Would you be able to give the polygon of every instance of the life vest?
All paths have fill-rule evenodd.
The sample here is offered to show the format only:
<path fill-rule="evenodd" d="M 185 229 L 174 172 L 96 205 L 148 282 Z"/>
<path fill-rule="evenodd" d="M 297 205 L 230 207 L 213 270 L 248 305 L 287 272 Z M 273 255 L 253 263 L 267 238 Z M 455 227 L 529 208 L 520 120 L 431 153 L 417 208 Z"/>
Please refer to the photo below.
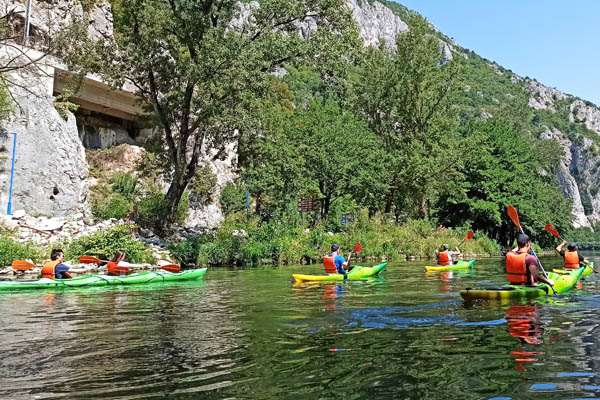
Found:
<path fill-rule="evenodd" d="M 577 251 L 566 251 L 564 255 L 565 268 L 576 269 L 580 268 L 579 255 Z"/>
<path fill-rule="evenodd" d="M 444 251 L 439 253 L 439 265 L 444 266 L 452 265 L 451 264 L 451 259 L 448 253 L 448 249 Z"/>
<path fill-rule="evenodd" d="M 330 255 L 324 256 L 323 259 L 323 264 L 325 268 L 325 271 L 330 274 L 334 274 L 338 273 L 337 268 L 334 261 L 335 261 L 335 256 L 331 254 Z"/>
<path fill-rule="evenodd" d="M 43 265 L 41 273 L 42 273 L 42 278 L 55 279 L 55 267 L 61 262 L 58 260 L 54 260 L 56 261 L 51 261 Z"/>
<path fill-rule="evenodd" d="M 128 267 L 120 266 L 119 267 L 117 263 L 111 261 L 107 263 L 107 273 L 110 275 L 120 275 L 123 271 L 124 275 L 128 275 L 130 274 L 130 270 Z"/>
<path fill-rule="evenodd" d="M 513 251 L 509 251 L 506 256 L 506 260 L 507 280 L 511 283 L 518 284 L 528 283 L 527 276 L 526 259 L 527 253 L 517 253 Z"/>

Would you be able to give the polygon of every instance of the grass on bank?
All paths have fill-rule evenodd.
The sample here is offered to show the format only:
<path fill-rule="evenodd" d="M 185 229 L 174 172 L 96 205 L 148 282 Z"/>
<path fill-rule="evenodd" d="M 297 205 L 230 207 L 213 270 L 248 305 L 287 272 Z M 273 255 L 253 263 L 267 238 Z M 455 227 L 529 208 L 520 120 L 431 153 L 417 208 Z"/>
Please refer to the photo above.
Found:
<path fill-rule="evenodd" d="M 331 244 L 339 243 L 344 254 L 350 251 L 356 242 L 361 242 L 363 250 L 359 257 L 376 260 L 403 260 L 410 256 L 427 258 L 433 256 L 435 249 L 447 242 L 451 247 L 458 246 L 467 232 L 468 228 L 454 230 L 448 229 L 440 231 L 431 222 L 422 220 L 411 220 L 401 225 L 386 220 L 382 217 L 369 218 L 364 210 L 357 217 L 353 224 L 336 233 L 331 234 L 321 225 L 310 228 L 304 226 L 274 222 L 259 224 L 258 218 L 239 213 L 229 214 L 214 236 L 205 236 L 189 238 L 179 243 L 169 245 L 169 249 L 178 258 L 184 262 L 215 266 L 222 265 L 245 265 L 268 264 L 274 265 L 299 264 L 319 262 L 321 256 L 329 252 Z M 461 251 L 468 254 L 498 254 L 499 246 L 492 240 L 485 236 L 476 234 L 474 238 L 461 245 Z"/>

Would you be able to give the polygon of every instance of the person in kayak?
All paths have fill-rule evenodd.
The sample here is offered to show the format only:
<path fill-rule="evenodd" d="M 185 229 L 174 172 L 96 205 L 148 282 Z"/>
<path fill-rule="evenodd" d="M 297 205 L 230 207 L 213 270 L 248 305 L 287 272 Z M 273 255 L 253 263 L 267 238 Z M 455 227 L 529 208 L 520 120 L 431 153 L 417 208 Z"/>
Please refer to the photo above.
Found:
<path fill-rule="evenodd" d="M 449 244 L 443 244 L 441 253 L 437 248 L 435 252 L 437 263 L 438 265 L 443 266 L 453 265 L 453 257 L 461 254 L 459 248 L 456 246 L 454 251 L 449 251 Z"/>
<path fill-rule="evenodd" d="M 580 264 L 582 263 L 587 265 L 589 262 L 587 259 L 578 253 L 578 248 L 576 243 L 572 242 L 567 245 L 567 249 L 566 253 L 563 248 L 567 243 L 567 241 L 564 241 L 555 249 L 558 254 L 563 257 L 564 261 L 564 267 L 570 269 L 576 269 L 580 268 Z"/>
<path fill-rule="evenodd" d="M 64 254 L 63 250 L 59 249 L 53 249 L 51 252 L 51 261 L 43 265 L 42 270 L 42 278 L 55 279 L 71 279 L 72 277 L 68 272 L 70 267 L 64 264 L 63 265 L 64 258 Z"/>
<path fill-rule="evenodd" d="M 124 261 L 127 254 L 123 251 L 119 250 L 114 253 L 114 254 L 110 261 L 107 264 L 107 271 L 109 275 L 127 275 L 131 272 L 130 267 L 136 265 Z"/>
<path fill-rule="evenodd" d="M 344 257 L 340 253 L 340 246 L 337 244 L 332 244 L 331 249 L 331 253 L 323 257 L 323 262 L 326 272 L 330 274 L 336 274 L 334 273 L 344 274 L 349 268 L 348 263 Z"/>
<path fill-rule="evenodd" d="M 507 280 L 512 284 L 525 284 L 530 286 L 534 286 L 539 282 L 554 286 L 554 282 L 546 277 L 540 272 L 538 260 L 534 255 L 529 254 L 532 245 L 529 237 L 525 234 L 520 234 L 517 238 L 517 247 L 506 254 L 506 262 Z"/>

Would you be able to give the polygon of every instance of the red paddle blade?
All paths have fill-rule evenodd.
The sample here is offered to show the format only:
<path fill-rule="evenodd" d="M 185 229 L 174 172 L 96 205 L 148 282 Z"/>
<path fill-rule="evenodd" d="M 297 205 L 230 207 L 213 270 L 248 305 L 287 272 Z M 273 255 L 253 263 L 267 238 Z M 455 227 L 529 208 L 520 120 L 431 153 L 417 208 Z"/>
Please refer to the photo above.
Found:
<path fill-rule="evenodd" d="M 518 214 L 515 208 L 511 205 L 509 205 L 508 208 L 508 214 L 513 223 L 520 229 L 521 229 L 521 224 L 520 226 L 519 218 Z"/>
<path fill-rule="evenodd" d="M 23 260 L 14 260 L 11 265 L 14 270 L 27 270 L 35 268 L 35 265 L 27 261 Z"/>
<path fill-rule="evenodd" d="M 545 227 L 546 231 L 553 235 L 554 236 L 558 238 L 560 238 L 560 236 L 556 228 L 551 224 L 547 224 Z"/>
<path fill-rule="evenodd" d="M 85 256 L 85 255 L 79 257 L 79 263 L 86 264 L 99 263 L 102 261 L 97 258 L 92 256 Z"/>
<path fill-rule="evenodd" d="M 160 269 L 170 272 L 175 273 L 179 273 L 181 270 L 180 266 L 173 264 L 168 264 L 170 265 L 165 265 L 160 267 Z"/>
<path fill-rule="evenodd" d="M 363 249 L 361 244 L 359 243 L 361 242 L 357 242 L 354 247 L 353 250 L 354 253 L 358 253 L 359 252 L 363 250 L 361 249 Z"/>
<path fill-rule="evenodd" d="M 464 239 L 464 241 L 466 241 L 472 238 L 474 234 L 473 230 L 470 230 L 467 234 Z"/>

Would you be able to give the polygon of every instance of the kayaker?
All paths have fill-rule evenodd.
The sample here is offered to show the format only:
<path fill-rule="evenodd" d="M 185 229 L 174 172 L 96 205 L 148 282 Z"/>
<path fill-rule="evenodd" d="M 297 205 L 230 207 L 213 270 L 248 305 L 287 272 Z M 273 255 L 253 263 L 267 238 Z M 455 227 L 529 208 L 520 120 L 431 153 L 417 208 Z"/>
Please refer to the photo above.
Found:
<path fill-rule="evenodd" d="M 526 234 L 520 234 L 517 238 L 517 248 L 506 253 L 506 260 L 507 280 L 512 284 L 525 284 L 531 286 L 535 286 L 539 282 L 554 286 L 554 282 L 546 277 L 540 272 L 537 258 L 533 255 L 529 254 L 531 247 L 531 242 L 529 238 Z"/>
<path fill-rule="evenodd" d="M 461 254 L 459 248 L 456 246 L 454 251 L 449 251 L 449 244 L 443 244 L 441 253 L 438 248 L 437 250 L 436 248 L 435 253 L 438 265 L 443 266 L 453 265 L 453 257 Z"/>
<path fill-rule="evenodd" d="M 59 249 L 53 249 L 51 252 L 51 261 L 43 265 L 42 270 L 42 278 L 55 279 L 71 279 L 72 277 L 68 272 L 70 267 L 64 264 L 63 265 L 64 258 L 64 254 L 63 250 Z"/>
<path fill-rule="evenodd" d="M 578 248 L 576 243 L 572 242 L 567 245 L 567 249 L 566 253 L 563 248 L 567 243 L 567 241 L 564 241 L 555 249 L 558 254 L 563 257 L 565 266 L 565 268 L 574 269 L 580 268 L 580 264 L 582 263 L 587 265 L 589 262 L 587 259 L 578 253 Z"/>
<path fill-rule="evenodd" d="M 344 274 L 349 268 L 348 263 L 344 257 L 340 253 L 340 246 L 337 244 L 332 244 L 331 249 L 331 253 L 323 257 L 323 262 L 326 272 L 330 274 L 336 274 L 334 273 Z"/>
<path fill-rule="evenodd" d="M 118 250 L 114 254 L 110 261 L 107 264 L 107 271 L 109 275 L 128 275 L 131 271 L 130 267 L 134 266 L 136 264 L 132 264 L 125 261 L 126 254 L 124 251 Z"/>

